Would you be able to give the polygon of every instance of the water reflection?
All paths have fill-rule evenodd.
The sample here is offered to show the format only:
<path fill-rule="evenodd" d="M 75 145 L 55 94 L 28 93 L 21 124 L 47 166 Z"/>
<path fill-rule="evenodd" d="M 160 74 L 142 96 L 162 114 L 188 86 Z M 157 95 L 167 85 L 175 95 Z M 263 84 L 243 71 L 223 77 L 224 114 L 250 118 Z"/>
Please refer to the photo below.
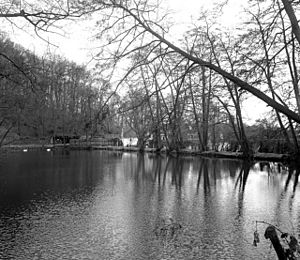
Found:
<path fill-rule="evenodd" d="M 293 184 L 291 184 L 293 187 L 293 197 L 295 194 L 298 183 L 299 176 L 300 170 L 300 162 L 296 162 L 290 165 L 289 164 L 288 171 L 288 176 L 286 180 L 285 187 L 284 191 L 286 192 L 290 184 L 291 183 L 293 182 Z M 290 181 L 292 180 L 290 179 L 294 178 L 294 181 Z"/>
<path fill-rule="evenodd" d="M 244 193 L 245 189 L 249 174 L 250 170 L 253 165 L 253 163 L 249 161 L 245 160 L 247 161 L 243 161 L 241 166 L 240 171 L 236 180 L 235 189 L 238 185 L 239 187 L 239 191 L 242 193 Z"/>
<path fill-rule="evenodd" d="M 198 174 L 197 187 L 197 193 L 199 190 L 199 188 L 202 175 L 203 175 L 203 185 L 204 195 L 207 196 L 210 191 L 210 179 L 209 175 L 208 166 L 209 161 L 206 159 L 205 159 L 201 161 Z M 213 172 L 215 173 L 215 170 Z M 215 177 L 215 174 L 213 176 Z M 215 165 L 214 163 L 213 165 Z"/>
<path fill-rule="evenodd" d="M 16 153 L 3 158 L 0 167 L 0 230 L 2 234 L 0 241 L 0 259 L 93 259 L 272 259 L 276 256 L 270 250 L 266 240 L 258 248 L 251 247 L 255 220 L 264 220 L 280 226 L 290 232 L 300 233 L 300 207 L 298 178 L 300 169 L 297 165 L 289 167 L 271 163 L 254 163 L 231 160 L 205 159 L 194 157 L 173 157 L 127 153 L 99 152 L 100 151 L 64 152 L 55 151 L 51 153 Z M 182 225 L 182 231 L 178 241 L 171 240 L 163 244 L 158 240 L 153 232 L 157 223 L 162 219 L 171 220 Z"/>

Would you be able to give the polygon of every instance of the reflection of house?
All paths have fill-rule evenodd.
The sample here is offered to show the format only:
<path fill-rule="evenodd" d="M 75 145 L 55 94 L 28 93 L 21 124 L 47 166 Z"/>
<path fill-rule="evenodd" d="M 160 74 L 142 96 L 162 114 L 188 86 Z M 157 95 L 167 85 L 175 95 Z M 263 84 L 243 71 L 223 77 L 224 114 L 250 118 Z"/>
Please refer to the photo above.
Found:
<path fill-rule="evenodd" d="M 137 139 L 136 135 L 133 130 L 129 129 L 124 130 L 123 128 L 122 130 L 121 137 L 122 143 L 123 141 L 123 146 L 137 146 L 138 141 L 138 137 Z"/>

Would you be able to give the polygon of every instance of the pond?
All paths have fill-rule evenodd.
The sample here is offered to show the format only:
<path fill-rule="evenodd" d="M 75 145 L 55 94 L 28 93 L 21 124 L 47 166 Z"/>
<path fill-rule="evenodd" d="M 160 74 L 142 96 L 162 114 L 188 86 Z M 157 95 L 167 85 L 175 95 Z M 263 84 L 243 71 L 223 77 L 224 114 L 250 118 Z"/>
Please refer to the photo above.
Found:
<path fill-rule="evenodd" d="M 148 154 L 122 153 L 103 151 L 72 151 L 30 152 L 24 153 L 13 153 L 1 156 L 0 165 L 0 259 L 132 259 L 276 259 L 275 252 L 263 235 L 267 225 L 261 224 L 257 225 L 261 241 L 257 247 L 253 247 L 253 232 L 256 230 L 256 221 L 267 221 L 297 236 L 300 232 L 300 201 L 298 180 L 299 172 L 276 163 L 251 163 L 233 160 L 217 159 L 205 159 L 198 157 L 171 157 Z M 176 224 L 178 228 L 172 234 L 157 232 L 160 228 Z"/>

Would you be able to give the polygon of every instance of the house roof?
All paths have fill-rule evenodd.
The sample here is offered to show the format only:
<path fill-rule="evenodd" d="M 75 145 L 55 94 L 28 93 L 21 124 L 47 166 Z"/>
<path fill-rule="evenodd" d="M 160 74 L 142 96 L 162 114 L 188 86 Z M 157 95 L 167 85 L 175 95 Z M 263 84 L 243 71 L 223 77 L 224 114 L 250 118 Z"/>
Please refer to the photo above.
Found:
<path fill-rule="evenodd" d="M 131 129 L 129 128 L 125 129 L 123 131 L 123 138 L 132 138 L 137 137 L 136 133 Z"/>

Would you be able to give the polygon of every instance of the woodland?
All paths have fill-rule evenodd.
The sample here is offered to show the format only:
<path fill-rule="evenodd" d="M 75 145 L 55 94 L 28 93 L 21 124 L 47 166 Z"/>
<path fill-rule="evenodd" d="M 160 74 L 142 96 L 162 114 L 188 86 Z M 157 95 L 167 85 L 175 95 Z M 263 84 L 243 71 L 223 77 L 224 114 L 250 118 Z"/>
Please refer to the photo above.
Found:
<path fill-rule="evenodd" d="M 0 18 L 16 26 L 20 23 L 28 23 L 38 36 L 49 32 L 53 27 L 59 28 L 61 22 L 67 20 L 79 23 L 88 17 L 95 19 L 95 31 L 91 33 L 98 44 L 93 57 L 92 66 L 80 65 L 47 51 L 42 57 L 12 41 L 7 33 L 2 32 L 0 42 L 0 146 L 18 141 L 46 139 L 56 134 L 94 137 L 109 134 L 121 134 L 123 129 L 129 129 L 138 139 L 138 145 L 141 150 L 147 145 L 160 149 L 164 147 L 171 151 L 194 145 L 201 151 L 220 150 L 241 151 L 245 157 L 251 157 L 256 152 L 288 153 L 296 157 L 300 155 L 299 138 L 300 111 L 299 68 L 300 52 L 299 1 L 277 0 L 251 0 L 243 12 L 243 21 L 233 30 L 225 30 L 216 20 L 228 1 L 222 1 L 211 10 L 199 13 L 199 17 L 179 39 L 172 39 L 172 20 L 162 1 L 142 0 L 113 0 L 73 1 L 59 0 L 54 2 L 44 1 L 4 1 L 0 6 Z M 264 102 L 268 110 L 263 117 L 250 125 L 245 119 L 243 103 L 253 96 Z"/>

